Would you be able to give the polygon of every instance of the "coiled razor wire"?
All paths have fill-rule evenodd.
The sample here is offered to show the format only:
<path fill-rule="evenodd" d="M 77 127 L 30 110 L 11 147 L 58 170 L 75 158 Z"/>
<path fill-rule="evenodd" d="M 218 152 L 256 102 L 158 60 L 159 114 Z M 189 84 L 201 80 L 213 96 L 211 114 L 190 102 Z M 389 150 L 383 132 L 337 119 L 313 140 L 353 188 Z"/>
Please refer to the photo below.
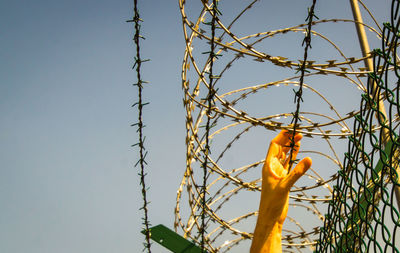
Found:
<path fill-rule="evenodd" d="M 358 167 L 377 162 L 377 154 L 366 149 L 381 145 L 379 151 L 383 151 L 380 137 L 370 137 L 370 144 L 365 144 L 371 133 L 378 133 L 388 128 L 397 131 L 398 119 L 397 104 L 393 105 L 385 124 L 378 124 L 367 117 L 375 113 L 350 109 L 344 112 L 335 105 L 315 81 L 320 82 L 333 78 L 339 83 L 345 83 L 359 94 L 366 93 L 372 88 L 362 79 L 371 73 L 362 63 L 372 54 L 356 58 L 357 53 L 350 55 L 321 29 L 324 25 L 344 26 L 358 23 L 351 19 L 335 18 L 323 19 L 275 30 L 260 31 L 255 33 L 238 32 L 235 28 L 252 8 L 261 1 L 242 2 L 244 7 L 229 20 L 228 9 L 223 9 L 224 4 L 229 5 L 229 1 L 219 1 L 219 9 L 225 15 L 217 16 L 213 10 L 213 1 L 198 1 L 178 0 L 182 18 L 183 32 L 186 45 L 182 67 L 182 87 L 184 94 L 183 102 L 186 113 L 186 168 L 178 191 L 175 212 L 175 229 L 185 237 L 201 246 L 201 231 L 205 232 L 205 247 L 208 252 L 226 252 L 236 248 L 248 250 L 257 214 L 258 195 L 253 193 L 260 191 L 260 172 L 265 153 L 260 157 L 243 160 L 240 148 L 249 149 L 253 147 L 242 143 L 254 134 L 264 135 L 269 132 L 284 129 L 293 130 L 293 113 L 290 108 L 269 108 L 265 106 L 255 112 L 251 106 L 260 95 L 267 95 L 266 104 L 276 91 L 291 94 L 288 90 L 299 86 L 300 75 L 296 71 L 304 64 L 306 81 L 303 85 L 304 93 L 308 98 L 319 99 L 320 106 L 310 111 L 299 110 L 298 115 L 301 124 L 296 125 L 296 131 L 304 135 L 304 143 L 311 139 L 316 148 L 325 145 L 325 150 L 313 149 L 303 150 L 302 155 L 308 155 L 325 161 L 324 168 L 311 168 L 302 182 L 298 182 L 290 193 L 290 210 L 297 210 L 289 215 L 285 224 L 282 238 L 285 252 L 311 252 L 317 249 L 321 252 L 332 246 L 322 246 L 322 243 L 334 243 L 345 230 L 348 236 L 343 237 L 342 244 L 346 245 L 353 233 L 358 236 L 365 232 L 365 238 L 375 238 L 378 232 L 372 233 L 369 225 L 358 225 L 357 221 L 343 224 L 346 213 L 342 212 L 332 223 L 324 216 L 329 204 L 331 215 L 333 210 L 352 210 L 351 203 L 342 202 L 342 209 L 333 209 L 332 205 L 339 204 L 332 200 L 333 184 L 342 178 L 348 167 L 348 159 L 356 161 Z M 351 178 L 352 190 L 342 192 L 339 184 L 335 189 L 351 199 L 358 198 L 359 194 L 366 192 L 366 203 L 372 198 L 374 204 L 380 195 L 380 205 L 357 208 L 358 216 L 364 217 L 382 231 L 382 250 L 395 248 L 398 223 L 398 213 L 394 206 L 395 201 L 392 188 L 395 184 L 395 171 L 385 164 L 379 173 L 366 173 L 355 169 Z M 324 44 L 326 52 L 334 52 L 336 58 L 299 60 L 288 55 L 281 56 L 273 53 L 264 43 L 278 36 L 295 36 L 299 33 L 306 33 L 309 23 L 313 27 L 309 31 L 314 40 Z M 230 79 L 230 71 L 241 71 L 240 64 L 252 65 L 257 68 L 256 64 L 277 69 L 286 76 L 276 81 L 265 75 L 266 80 L 252 79 L 250 73 L 242 73 L 250 80 L 244 81 Z M 365 137 L 363 149 L 371 161 L 347 155 L 346 166 L 342 164 L 340 154 L 335 148 L 336 143 L 352 138 L 354 145 L 360 136 Z M 385 53 L 390 52 L 390 42 L 366 5 L 360 2 L 372 22 L 360 24 L 384 42 Z M 222 55 L 213 69 L 213 78 L 206 78 L 210 71 L 210 56 L 203 53 L 210 47 L 206 44 L 215 44 L 215 55 Z M 375 184 L 370 180 L 382 181 L 377 188 L 383 189 L 380 194 L 374 195 L 375 188 L 357 191 L 356 182 L 364 182 L 367 187 Z M 385 103 L 397 102 L 398 90 L 392 87 L 392 92 L 384 92 Z M 354 133 L 349 124 L 359 124 L 359 119 L 369 119 L 368 127 L 358 128 Z M 385 68 L 397 74 L 397 58 L 392 54 L 391 63 Z M 382 76 L 378 92 L 384 91 L 387 85 L 386 76 Z M 204 163 L 207 167 L 206 190 L 202 184 Z M 364 246 L 354 240 L 353 246 L 363 247 L 379 242 L 378 237 L 373 243 L 366 241 Z M 338 225 L 333 233 L 325 227 L 321 231 L 325 219 L 325 224 Z M 212 153 L 205 153 L 207 140 L 212 147 Z M 206 212 L 207 221 L 204 226 L 201 220 L 202 212 Z M 215 22 L 215 34 L 210 34 L 210 23 Z M 362 211 L 372 209 L 377 211 L 370 214 L 362 216 Z M 207 95 L 211 90 L 213 96 L 210 108 Z M 390 139 L 395 147 L 398 141 L 394 134 Z M 396 152 L 394 147 L 387 155 L 392 158 Z M 376 72 L 380 75 L 384 69 L 382 63 Z M 389 159 L 382 162 L 394 165 L 395 161 Z M 193 11 L 196 4 L 201 5 L 197 13 Z M 358 129 L 369 132 L 361 136 Z M 229 160 L 234 158 L 241 161 L 233 163 Z M 208 198 L 202 202 L 206 193 Z M 389 28 L 383 28 L 387 34 Z M 375 105 L 370 101 L 369 106 Z"/>
<path fill-rule="evenodd" d="M 398 204 L 400 181 L 400 153 L 399 124 L 400 102 L 399 98 L 400 78 L 399 59 L 397 53 L 400 35 L 399 1 L 393 0 L 391 8 L 391 17 L 390 22 L 384 24 L 382 43 L 382 47 L 373 51 L 374 70 L 368 76 L 368 84 L 366 93 L 362 95 L 360 110 L 355 116 L 353 133 L 349 138 L 348 151 L 345 156 L 343 169 L 339 171 L 337 181 L 334 187 L 333 197 L 329 204 L 328 212 L 318 241 L 316 252 L 400 252 L 400 208 Z M 387 116 L 382 113 L 383 105 L 387 110 Z"/>

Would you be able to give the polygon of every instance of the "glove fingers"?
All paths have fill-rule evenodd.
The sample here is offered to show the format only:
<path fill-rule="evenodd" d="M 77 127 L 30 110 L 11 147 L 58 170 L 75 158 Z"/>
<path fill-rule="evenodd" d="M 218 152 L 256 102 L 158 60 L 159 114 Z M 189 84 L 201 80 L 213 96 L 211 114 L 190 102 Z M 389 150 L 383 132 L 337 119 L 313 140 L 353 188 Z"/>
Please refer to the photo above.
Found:
<path fill-rule="evenodd" d="M 306 157 L 297 164 L 296 166 L 283 181 L 282 183 L 283 185 L 282 186 L 287 189 L 290 190 L 290 189 L 300 177 L 304 175 L 307 170 L 311 167 L 312 162 L 311 158 L 307 157 Z"/>

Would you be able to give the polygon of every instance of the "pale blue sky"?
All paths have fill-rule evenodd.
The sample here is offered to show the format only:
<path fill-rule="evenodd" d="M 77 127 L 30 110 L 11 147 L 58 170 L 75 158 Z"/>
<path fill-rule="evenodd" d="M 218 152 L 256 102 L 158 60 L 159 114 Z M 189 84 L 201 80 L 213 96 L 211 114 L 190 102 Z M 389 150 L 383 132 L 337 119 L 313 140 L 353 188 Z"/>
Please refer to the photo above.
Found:
<path fill-rule="evenodd" d="M 141 246 L 138 178 L 134 167 L 137 157 L 135 150 L 129 147 L 137 140 L 136 131 L 129 125 L 135 122 L 136 112 L 129 107 L 136 101 L 136 91 L 131 85 L 135 80 L 135 74 L 131 69 L 134 53 L 132 40 L 133 27 L 124 21 L 132 17 L 133 1 L 1 1 L 0 76 L 0 113 L 1 117 L 0 134 L 0 200 L 1 204 L 0 231 L 0 252 L 14 253 L 31 252 L 137 252 Z M 179 113 L 181 101 L 167 98 L 180 92 L 178 70 L 183 43 L 179 40 L 180 32 L 179 18 L 175 1 L 147 1 L 142 12 L 147 22 L 143 29 L 147 39 L 143 56 L 152 58 L 152 74 L 147 68 L 144 75 L 163 96 L 153 97 L 151 108 L 145 115 L 150 143 L 160 142 L 166 145 L 161 128 L 174 123 L 169 129 L 181 139 L 173 139 L 171 144 L 183 151 L 183 116 L 178 113 L 164 116 L 159 111 L 165 106 Z M 184 163 L 183 155 L 169 154 L 170 168 Z M 171 192 L 165 217 L 160 217 L 159 212 L 151 211 L 166 222 L 172 218 Z M 168 160 L 156 147 L 149 155 L 149 159 Z M 168 32 L 172 32 L 174 37 L 164 37 L 164 44 L 157 42 Z M 150 10 L 154 16 L 164 18 L 151 21 Z M 164 76 L 165 83 L 161 83 L 157 76 Z M 167 44 L 170 50 L 162 52 Z M 154 194 L 150 194 L 151 199 L 155 198 Z"/>
<path fill-rule="evenodd" d="M 124 21 L 132 18 L 133 1 L 87 0 L 52 1 L 2 0 L 0 4 L 0 230 L 0 253 L 61 253 L 66 252 L 83 253 L 142 252 L 140 196 L 137 172 L 133 166 L 138 158 L 136 150 L 130 147 L 137 139 L 135 129 L 129 126 L 136 121 L 136 111 L 130 107 L 136 100 L 136 90 L 131 84 L 135 82 L 135 73 L 131 68 L 135 51 L 132 40 L 134 27 Z M 145 100 L 152 103 L 143 111 L 146 128 L 149 168 L 147 180 L 149 186 L 150 220 L 153 225 L 162 223 L 172 228 L 176 193 L 185 167 L 185 131 L 180 74 L 184 45 L 178 2 L 174 0 L 145 0 L 140 2 L 140 12 L 144 21 L 142 29 L 146 40 L 142 41 L 142 57 L 152 59 L 143 66 L 143 77 L 151 83 L 144 91 Z M 275 29 L 303 22 L 309 1 L 286 1 L 262 4 L 238 26 L 238 32 L 250 25 L 254 31 L 258 28 Z M 350 8 L 347 1 L 320 0 L 315 13 L 320 17 L 350 17 Z M 348 30 L 331 30 L 343 39 L 355 42 L 348 50 L 358 50 L 356 38 L 348 38 L 347 34 L 355 31 L 349 26 Z M 257 144 L 266 149 L 267 137 L 262 137 Z M 275 42 L 268 46 L 277 50 L 283 45 Z M 236 0 L 226 13 L 235 13 Z M 248 70 L 244 69 L 236 78 L 242 78 Z M 155 245 L 154 252 L 166 252 Z M 357 97 L 350 106 L 358 106 Z M 378 8 L 378 14 L 387 13 Z M 313 55 L 324 53 L 316 50 Z M 350 107 L 345 103 L 343 111 Z M 229 19 L 229 14 L 223 17 Z"/>

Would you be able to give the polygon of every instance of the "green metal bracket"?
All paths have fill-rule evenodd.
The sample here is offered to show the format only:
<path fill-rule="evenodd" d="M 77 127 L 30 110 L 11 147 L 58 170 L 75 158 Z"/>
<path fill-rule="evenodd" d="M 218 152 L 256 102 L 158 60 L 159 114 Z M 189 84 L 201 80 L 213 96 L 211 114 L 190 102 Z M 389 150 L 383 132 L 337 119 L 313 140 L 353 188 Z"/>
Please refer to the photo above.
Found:
<path fill-rule="evenodd" d="M 155 241 L 172 252 L 177 253 L 200 253 L 204 252 L 195 243 L 191 242 L 186 239 L 165 226 L 161 224 L 150 228 L 150 235 L 151 239 Z M 142 233 L 145 234 L 145 230 L 143 230 Z"/>

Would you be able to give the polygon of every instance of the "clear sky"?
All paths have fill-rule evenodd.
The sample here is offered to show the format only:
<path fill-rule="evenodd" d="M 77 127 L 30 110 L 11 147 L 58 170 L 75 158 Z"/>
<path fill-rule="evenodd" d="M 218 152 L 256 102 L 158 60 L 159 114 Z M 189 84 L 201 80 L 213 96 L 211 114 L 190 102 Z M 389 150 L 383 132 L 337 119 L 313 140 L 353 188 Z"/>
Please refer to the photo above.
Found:
<path fill-rule="evenodd" d="M 143 238 L 141 234 L 141 201 L 137 171 L 134 166 L 138 158 L 135 148 L 129 147 L 137 141 L 136 131 L 130 125 L 136 122 L 137 112 L 130 106 L 136 102 L 135 73 L 132 68 L 135 50 L 132 39 L 134 31 L 132 24 L 124 22 L 133 16 L 133 1 L 87 0 L 52 1 L 48 0 L 2 0 L 0 4 L 0 210 L 0 252 L 9 253 L 84 253 L 141 252 Z M 144 110 L 146 128 L 149 168 L 147 180 L 149 186 L 150 220 L 153 225 L 162 223 L 172 228 L 176 193 L 185 168 L 185 113 L 183 109 L 180 72 L 184 49 L 181 20 L 177 0 L 140 0 L 140 11 L 144 22 L 142 28 L 144 37 L 142 56 L 152 60 L 143 67 L 143 78 L 151 83 L 144 90 L 145 100 L 152 103 Z M 255 23 L 267 30 L 303 23 L 310 1 L 286 0 L 260 4 L 239 29 Z M 350 17 L 350 8 L 347 0 L 334 1 L 320 0 L 315 13 L 320 17 Z M 356 43 L 347 50 L 357 50 L 357 39 L 347 37 L 354 31 L 351 25 L 349 30 L 336 30 L 338 37 Z M 357 98 L 349 105 L 341 103 L 349 111 L 358 106 Z M 373 7 L 381 17 L 386 13 L 376 3 Z M 269 47 L 279 50 L 281 44 L 275 40 Z M 262 137 L 259 144 L 266 149 L 267 138 Z M 233 2 L 226 12 L 234 11 L 238 1 Z M 155 245 L 154 252 L 166 252 Z M 194 14 L 199 3 L 192 5 Z M 243 77 L 244 70 L 236 76 Z"/>

